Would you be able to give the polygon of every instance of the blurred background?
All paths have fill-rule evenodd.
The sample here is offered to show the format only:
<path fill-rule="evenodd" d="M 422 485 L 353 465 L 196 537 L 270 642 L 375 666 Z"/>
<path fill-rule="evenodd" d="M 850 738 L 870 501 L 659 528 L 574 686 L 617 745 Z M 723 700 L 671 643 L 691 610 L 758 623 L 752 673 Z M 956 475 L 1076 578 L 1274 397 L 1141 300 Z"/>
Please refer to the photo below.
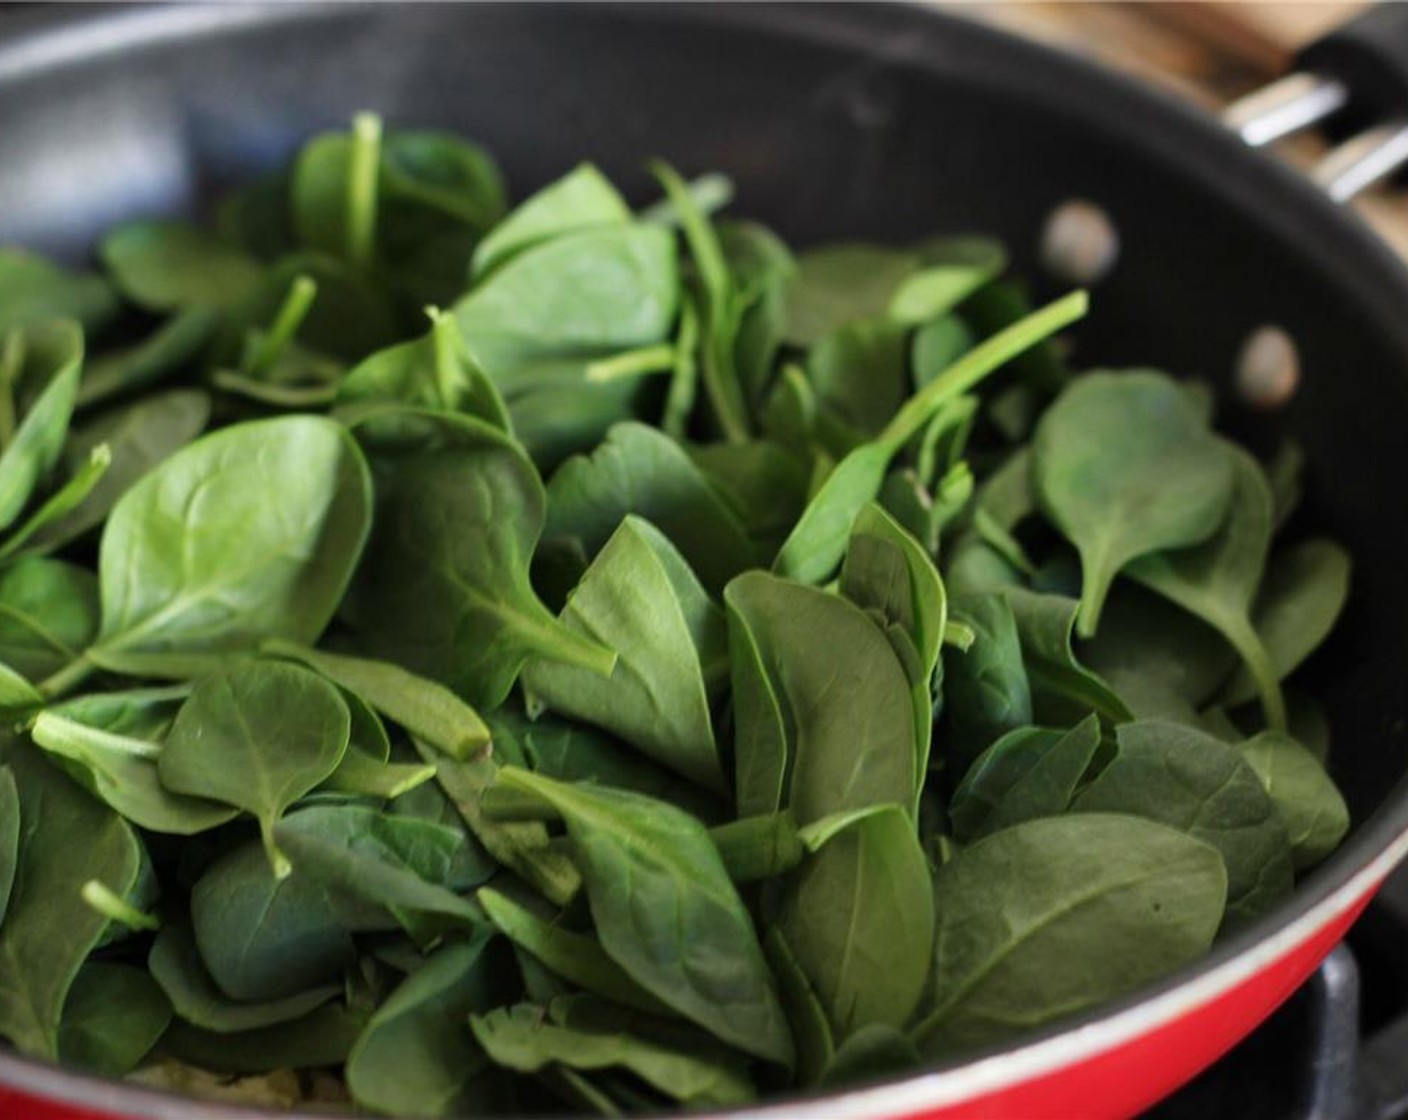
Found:
<path fill-rule="evenodd" d="M 1369 5 L 1359 0 L 1315 0 L 1277 3 L 1228 0 L 1152 0 L 1143 3 L 1073 2 L 958 3 L 951 8 L 971 17 L 1066 49 L 1167 88 L 1214 111 L 1290 71 L 1297 50 Z M 1367 192 L 1352 204 L 1398 251 L 1408 258 L 1408 191 L 1381 188 Z M 1277 151 L 1292 162 L 1308 167 L 1324 154 L 1325 144 L 1309 133 L 1277 145 Z"/>

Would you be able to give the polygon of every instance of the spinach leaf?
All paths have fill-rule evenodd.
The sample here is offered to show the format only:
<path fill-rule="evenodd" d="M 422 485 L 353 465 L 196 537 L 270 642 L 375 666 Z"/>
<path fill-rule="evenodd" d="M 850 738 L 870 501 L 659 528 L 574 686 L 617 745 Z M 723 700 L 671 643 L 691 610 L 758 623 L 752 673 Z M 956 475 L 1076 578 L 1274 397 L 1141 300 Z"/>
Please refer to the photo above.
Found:
<path fill-rule="evenodd" d="M 136 1068 L 156 1044 L 171 1020 L 172 1009 L 160 987 L 144 970 L 132 966 L 91 960 L 78 972 L 65 1002 L 59 1037 L 59 1056 L 63 1062 L 108 1077 L 122 1077 Z"/>
<path fill-rule="evenodd" d="M 62 1012 L 69 990 L 85 959 L 104 936 L 109 920 L 83 901 L 83 885 L 94 880 L 123 897 L 136 885 L 143 856 L 138 838 L 124 821 L 47 764 L 38 753 L 15 739 L 0 740 L 0 765 L 8 766 L 18 791 L 20 829 L 17 866 L 0 936 L 0 1033 L 22 1053 L 57 1060 Z"/>
<path fill-rule="evenodd" d="M 361 699 L 421 741 L 459 760 L 469 759 L 491 739 L 489 729 L 475 711 L 442 686 L 390 663 L 312 649 L 273 639 L 262 646 L 264 652 L 299 662 Z"/>
<path fill-rule="evenodd" d="M 1093 714 L 1067 732 L 1034 727 L 1018 728 L 999 739 L 974 762 L 953 794 L 948 813 L 955 839 L 964 844 L 1029 820 L 1062 815 L 1067 809 L 1100 744 L 1100 725 Z"/>
<path fill-rule="evenodd" d="M 476 248 L 473 261 L 474 278 L 479 279 L 524 250 L 557 237 L 597 227 L 625 226 L 631 223 L 631 212 L 609 180 L 592 164 L 584 163 L 562 178 L 550 184 L 528 198 L 488 233 Z"/>
<path fill-rule="evenodd" d="M 1132 718 L 1128 708 L 1104 680 L 1080 663 L 1074 654 L 1073 639 L 1079 608 L 1078 602 L 1063 595 L 1033 592 L 1017 587 L 1007 587 L 1001 592 L 1012 609 L 1022 650 L 1022 659 L 1032 688 L 1034 709 L 1038 718 L 1049 722 L 1072 723 L 1095 711 L 1108 724 L 1118 724 Z"/>
<path fill-rule="evenodd" d="M 669 1008 L 639 984 L 606 953 L 599 942 L 588 934 L 575 932 L 556 922 L 542 918 L 499 891 L 484 886 L 477 893 L 477 900 L 498 929 L 517 946 L 530 954 L 558 976 L 583 989 L 644 1013 L 665 1016 L 673 1015 Z"/>
<path fill-rule="evenodd" d="M 1152 721 L 1122 725 L 1115 731 L 1119 747 L 1116 756 L 1078 796 L 1072 807 L 1075 812 L 1131 814 L 1182 830 L 1218 850 L 1227 870 L 1226 922 L 1233 927 L 1266 913 L 1291 890 L 1292 881 L 1291 848 L 1286 826 L 1260 779 L 1238 749 L 1195 729 L 1175 724 Z"/>
<path fill-rule="evenodd" d="M 315 1069 L 343 1064 L 367 1021 L 366 1011 L 355 1011 L 337 1004 L 327 1004 L 296 1020 L 247 1031 L 226 1033 L 212 1032 L 175 1020 L 162 1040 L 162 1051 L 182 1061 L 217 1074 L 264 1074 L 271 1070 Z M 280 1102 L 287 1108 L 300 1103 L 300 1091 L 293 1098 Z"/>
<path fill-rule="evenodd" d="M 547 538 L 575 538 L 589 556 L 595 556 L 627 515 L 634 514 L 650 522 L 671 540 L 708 589 L 716 593 L 732 577 L 751 565 L 754 550 L 742 523 L 678 444 L 655 430 L 638 423 L 628 422 L 614 425 L 592 455 L 574 457 L 560 465 L 547 485 Z"/>
<path fill-rule="evenodd" d="M 907 332 L 904 327 L 884 320 L 864 320 L 843 325 L 819 340 L 809 351 L 807 370 L 821 406 L 840 423 L 848 446 L 880 433 L 909 394 Z"/>
<path fill-rule="evenodd" d="M 916 1068 L 920 1063 L 920 1056 L 912 1041 L 897 1029 L 883 1024 L 871 1024 L 858 1030 L 846 1039 L 823 1071 L 820 1083 L 828 1088 L 872 1082 L 888 1077 L 897 1077 Z"/>
<path fill-rule="evenodd" d="M 647 521 L 628 515 L 592 563 L 561 614 L 564 625 L 620 653 L 610 678 L 583 669 L 549 662 L 530 662 L 522 678 L 530 696 L 550 709 L 602 727 L 631 742 L 640 751 L 717 794 L 726 789 L 712 724 L 707 670 L 726 659 L 726 623 L 671 542 Z"/>
<path fill-rule="evenodd" d="M 1273 729 L 1286 729 L 1285 704 L 1278 683 L 1279 675 L 1254 628 L 1251 613 L 1262 578 L 1273 529 L 1272 495 L 1264 474 L 1252 455 L 1232 445 L 1227 447 L 1234 469 L 1232 496 L 1223 525 L 1207 542 L 1189 549 L 1140 557 L 1128 566 L 1128 575 L 1213 626 L 1237 652 L 1256 683 L 1266 720 Z"/>
<path fill-rule="evenodd" d="M 81 410 L 93 407 L 127 393 L 151 388 L 183 371 L 195 362 L 211 339 L 217 323 L 217 314 L 208 308 L 192 308 L 179 313 L 137 343 L 98 354 L 85 361 L 83 376 L 77 393 L 76 406 Z"/>
<path fill-rule="evenodd" d="M 284 880 L 275 877 L 260 843 L 247 843 L 227 853 L 208 866 L 192 886 L 190 911 L 194 936 L 201 959 L 220 991 L 231 999 L 248 1002 L 272 1002 L 336 981 L 357 956 L 348 925 L 365 924 L 351 920 L 336 892 L 308 869 L 298 868 Z M 392 926 L 389 919 L 370 923 L 377 928 Z"/>
<path fill-rule="evenodd" d="M 777 924 L 827 1013 L 835 1037 L 845 1039 L 858 1029 L 875 1024 L 902 1027 L 919 1004 L 928 974 L 934 937 L 934 904 L 928 864 L 907 808 L 891 806 L 861 817 L 826 840 L 815 854 L 803 862 L 787 888 Z"/>
<path fill-rule="evenodd" d="M 807 494 L 807 478 L 800 462 L 779 444 L 761 440 L 731 445 L 694 445 L 687 448 L 690 456 L 741 523 L 752 545 L 753 564 L 767 561 L 774 555 L 804 508 Z M 683 532 L 666 532 L 677 542 L 683 538 Z"/>
<path fill-rule="evenodd" d="M 98 594 L 96 578 L 88 570 L 65 562 L 31 555 L 21 557 L 0 571 L 0 660 L 27 678 L 39 680 L 74 660 L 96 635 L 98 624 Z"/>
<path fill-rule="evenodd" d="M 578 665 L 606 675 L 614 669 L 615 653 L 559 623 L 540 602 L 529 583 L 529 562 L 544 525 L 544 494 L 538 475 L 519 447 L 502 432 L 469 418 L 426 413 L 423 417 L 445 444 L 373 452 L 378 472 L 376 526 L 348 606 L 349 616 L 369 652 L 445 683 L 475 706 L 490 710 L 502 702 L 528 658 L 535 655 Z"/>
<path fill-rule="evenodd" d="M 382 126 L 381 120 L 372 113 L 359 113 L 354 118 L 351 133 L 323 133 L 305 144 L 294 167 L 291 188 L 291 211 L 294 228 L 302 245 L 343 259 L 357 269 L 369 268 L 375 250 Z"/>
<path fill-rule="evenodd" d="M 497 777 L 507 788 L 536 796 L 563 815 L 603 948 L 633 979 L 661 1001 L 735 1047 L 781 1065 L 790 1065 L 794 1056 L 792 1040 L 752 922 L 703 826 L 674 807 L 629 793 L 564 784 L 508 766 Z"/>
<path fill-rule="evenodd" d="M 186 835 L 208 831 L 232 820 L 239 810 L 203 797 L 187 797 L 168 789 L 160 780 L 157 760 L 161 751 L 160 737 L 147 738 L 141 727 L 131 731 L 113 726 L 123 713 L 96 713 L 84 709 L 82 700 L 40 711 L 30 729 L 31 738 L 75 780 L 131 822 L 150 831 Z M 130 697 L 134 706 L 146 702 L 144 693 L 116 694 L 111 698 Z"/>
<path fill-rule="evenodd" d="M 1207 624 L 1167 600 L 1131 583 L 1120 583 L 1112 590 L 1096 637 L 1080 644 L 1080 657 L 1107 683 L 1136 718 L 1172 720 L 1191 723 L 1236 665 L 1236 655 L 1226 641 Z"/>
<path fill-rule="evenodd" d="M 929 1009 L 910 1035 L 927 1059 L 994 1042 L 1119 996 L 1206 953 L 1222 918 L 1227 876 L 1217 849 L 1173 829 L 1133 817 L 1093 814 L 1033 820 L 998 832 L 955 854 L 937 873 L 934 889 L 938 919 Z"/>
<path fill-rule="evenodd" d="M 755 1092 L 742 1063 L 735 1057 L 688 1051 L 618 1031 L 549 1022 L 543 1009 L 521 1004 L 470 1017 L 475 1037 L 497 1063 L 522 1072 L 536 1072 L 553 1063 L 584 1071 L 621 1067 L 674 1100 L 699 1107 L 740 1105 L 753 1099 Z"/>
<path fill-rule="evenodd" d="M 887 803 L 914 805 L 916 796 L 914 711 L 908 676 L 885 635 L 861 609 L 841 598 L 757 571 L 737 577 L 726 590 L 735 712 L 735 781 L 739 814 L 747 817 L 789 806 L 803 825 L 837 811 Z"/>
<path fill-rule="evenodd" d="M 1302 871 L 1320 862 L 1338 847 L 1349 829 L 1350 814 L 1342 796 L 1320 762 L 1313 754 L 1288 734 L 1274 731 L 1264 731 L 1241 744 L 1242 754 L 1261 780 L 1281 816 L 1290 840 L 1292 861 L 1296 871 Z"/>
<path fill-rule="evenodd" d="M 342 596 L 368 533 L 371 514 L 370 477 L 361 455 L 342 427 L 318 417 L 291 416 L 236 425 L 208 435 L 172 455 L 125 492 L 107 520 L 98 557 L 103 619 L 98 641 L 86 656 L 119 672 L 158 672 L 164 655 L 202 654 L 254 648 L 261 639 L 276 637 L 310 643 L 322 632 Z"/>
<path fill-rule="evenodd" d="M 35 549 L 52 550 L 79 538 L 102 523 L 122 495 L 145 474 L 202 433 L 210 417 L 211 403 L 208 394 L 195 390 L 174 390 L 145 398 L 133 404 L 96 417 L 71 433 L 66 458 L 75 473 L 98 446 L 107 446 L 112 460 L 106 471 L 77 508 L 40 528 L 31 540 Z"/>
<path fill-rule="evenodd" d="M 146 310 L 161 312 L 201 306 L 220 307 L 238 303 L 248 295 L 261 276 L 260 263 L 242 250 L 192 225 L 177 221 L 147 220 L 120 225 L 105 236 L 100 249 L 102 260 L 122 295 Z"/>
<path fill-rule="evenodd" d="M 1093 636 L 1112 580 L 1129 562 L 1143 555 L 1201 543 L 1213 535 L 1223 520 L 1233 493 L 1234 465 L 1225 443 L 1211 433 L 1205 420 L 1178 385 L 1163 374 L 1150 371 L 1087 374 L 1067 388 L 1039 421 L 1033 443 L 1033 482 L 1042 510 L 1081 553 L 1083 588 L 1078 628 L 1081 637 Z"/>
<path fill-rule="evenodd" d="M 170 1011 L 192 1025 L 217 1033 L 248 1031 L 298 1019 L 340 995 L 343 989 L 337 984 L 322 984 L 279 998 L 262 1001 L 232 1000 L 217 987 L 202 962 L 190 929 L 180 924 L 165 925 L 153 942 L 147 961 L 151 976 L 159 986 Z"/>
<path fill-rule="evenodd" d="M 493 759 L 482 756 L 462 763 L 443 756 L 431 756 L 422 749 L 422 756 L 436 765 L 438 781 L 475 837 L 495 860 L 518 875 L 554 903 L 565 906 L 576 896 L 582 880 L 572 861 L 562 852 L 551 846 L 549 836 L 542 822 L 515 822 L 490 820 L 480 807 L 483 794 L 495 784 L 498 768 Z"/>
<path fill-rule="evenodd" d="M 1272 558 L 1253 616 L 1253 623 L 1270 662 L 1270 670 L 1280 680 L 1289 675 L 1321 644 L 1330 631 L 1348 598 L 1351 566 L 1348 555 L 1339 545 L 1319 537 L 1303 542 Z M 1227 706 L 1242 703 L 1256 695 L 1256 684 L 1250 673 L 1243 668 L 1224 689 L 1218 699 Z"/>
<path fill-rule="evenodd" d="M 892 458 L 940 409 L 975 386 L 996 369 L 1037 342 L 1084 316 L 1087 304 L 1084 292 L 1074 292 L 1002 331 L 958 359 L 950 368 L 908 400 L 875 440 L 861 445 L 845 455 L 811 499 L 798 522 L 780 550 L 773 566 L 779 574 L 807 582 L 820 582 L 829 577 L 841 560 L 852 523 L 859 510 L 878 495 Z"/>
<path fill-rule="evenodd" d="M 876 318 L 885 314 L 897 289 L 920 265 L 918 253 L 862 244 L 842 244 L 817 249 L 798 255 L 796 271 L 786 291 L 786 341 L 796 346 L 812 346 L 838 328 L 858 319 Z"/>
<path fill-rule="evenodd" d="M 76 320 L 87 331 L 97 331 L 113 320 L 119 312 L 119 302 L 107 281 L 91 273 L 69 273 L 37 255 L 7 246 L 0 249 L 0 335 L 18 326 L 59 318 Z"/>
<path fill-rule="evenodd" d="M 13 771 L 7 766 L 0 766 L 0 926 L 2 928 L 14 884 L 18 866 L 21 827 L 19 795 Z"/>
<path fill-rule="evenodd" d="M 423 337 L 375 352 L 350 370 L 336 387 L 337 399 L 342 405 L 367 400 L 382 400 L 449 412 L 464 412 L 508 432 L 511 426 L 507 410 L 494 385 L 470 358 L 454 318 L 436 310 L 431 310 L 432 330 Z"/>
<path fill-rule="evenodd" d="M 76 398 L 84 352 L 83 330 L 73 320 L 50 320 L 12 329 L 4 338 L 0 361 L 0 510 L 0 528 L 12 526 L 41 483 L 57 463 L 62 452 Z"/>
<path fill-rule="evenodd" d="M 449 943 L 434 952 L 420 969 L 406 978 L 374 1013 L 349 1053 L 346 1066 L 347 1085 L 359 1107 L 397 1116 L 460 1116 L 500 1107 L 492 1067 L 470 1030 L 469 1017 L 489 1011 L 514 997 L 498 947 L 485 930 L 464 941 Z"/>
<path fill-rule="evenodd" d="M 952 617 L 970 627 L 975 639 L 966 651 L 949 657 L 944 665 L 947 750 L 954 764 L 961 772 L 999 737 L 1033 723 L 1032 698 L 1015 616 L 1008 599 L 996 591 L 956 598 Z"/>
<path fill-rule="evenodd" d="M 256 816 L 274 875 L 285 879 L 293 868 L 274 840 L 274 826 L 288 807 L 331 775 L 346 751 L 350 732 L 349 710 L 336 689 L 307 669 L 279 662 L 255 662 L 198 682 L 178 714 L 157 760 L 160 783 L 173 792 L 232 805 Z"/>

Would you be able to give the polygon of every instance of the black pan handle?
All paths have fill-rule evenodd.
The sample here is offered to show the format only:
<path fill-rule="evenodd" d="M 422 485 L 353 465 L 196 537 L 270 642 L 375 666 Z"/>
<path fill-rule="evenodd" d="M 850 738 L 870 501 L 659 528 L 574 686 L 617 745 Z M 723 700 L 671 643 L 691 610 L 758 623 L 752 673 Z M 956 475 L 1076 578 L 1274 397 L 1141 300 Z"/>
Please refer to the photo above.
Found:
<path fill-rule="evenodd" d="M 1347 93 L 1345 106 L 1326 121 L 1326 131 L 1338 138 L 1358 129 L 1397 118 L 1408 118 L 1408 4 L 1386 3 L 1371 8 L 1301 51 L 1296 60 L 1296 70 L 1339 83 Z"/>
<path fill-rule="evenodd" d="M 1250 144 L 1258 147 L 1318 124 L 1339 144 L 1312 173 L 1334 201 L 1345 202 L 1370 186 L 1395 174 L 1408 163 L 1408 4 L 1386 3 L 1373 7 L 1303 50 L 1297 57 L 1294 73 L 1228 106 L 1222 118 Z"/>

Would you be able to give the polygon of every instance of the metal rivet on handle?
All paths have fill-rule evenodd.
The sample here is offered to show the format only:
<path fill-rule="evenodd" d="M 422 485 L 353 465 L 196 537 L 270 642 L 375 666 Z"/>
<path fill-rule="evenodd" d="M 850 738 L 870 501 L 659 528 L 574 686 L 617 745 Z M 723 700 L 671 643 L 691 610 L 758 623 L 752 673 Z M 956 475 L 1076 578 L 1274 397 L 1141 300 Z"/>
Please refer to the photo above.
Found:
<path fill-rule="evenodd" d="M 1071 199 L 1057 206 L 1049 215 L 1043 227 L 1040 240 L 1040 258 L 1045 269 L 1055 278 L 1073 285 L 1088 286 L 1103 278 L 1113 267 L 1119 256 L 1119 238 L 1113 222 L 1103 208 L 1087 200 Z"/>
<path fill-rule="evenodd" d="M 1236 386 L 1238 394 L 1245 403 L 1255 408 L 1269 410 L 1282 407 L 1294 396 L 1300 381 L 1300 364 L 1297 346 L 1288 333 L 1278 326 L 1265 325 L 1252 332 L 1243 344 L 1236 362 Z"/>

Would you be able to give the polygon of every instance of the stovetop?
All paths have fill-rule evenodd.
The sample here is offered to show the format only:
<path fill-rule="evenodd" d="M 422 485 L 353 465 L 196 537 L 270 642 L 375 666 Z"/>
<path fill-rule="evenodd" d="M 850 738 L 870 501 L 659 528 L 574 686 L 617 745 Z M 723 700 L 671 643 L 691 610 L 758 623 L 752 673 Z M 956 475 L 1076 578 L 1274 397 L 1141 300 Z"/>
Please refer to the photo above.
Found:
<path fill-rule="evenodd" d="M 1316 975 L 1253 1035 L 1195 1081 L 1148 1113 L 1146 1120 L 1398 1120 L 1408 1117 L 1408 870 L 1395 874 L 1358 922 L 1345 942 L 1330 955 Z"/>

